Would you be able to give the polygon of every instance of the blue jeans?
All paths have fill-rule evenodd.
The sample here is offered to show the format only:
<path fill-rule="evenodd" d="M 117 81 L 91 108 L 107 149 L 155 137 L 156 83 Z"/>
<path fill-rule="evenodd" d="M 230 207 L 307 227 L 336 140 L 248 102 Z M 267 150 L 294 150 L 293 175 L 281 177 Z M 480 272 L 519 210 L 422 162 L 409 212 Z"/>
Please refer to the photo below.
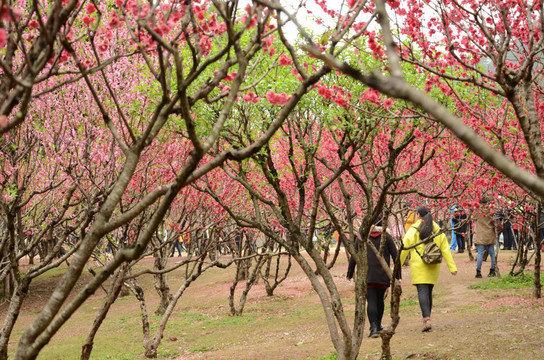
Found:
<path fill-rule="evenodd" d="M 450 221 L 450 225 L 452 229 L 451 234 L 452 235 L 451 244 L 450 250 L 452 251 L 456 250 L 457 246 L 457 242 L 456 235 L 453 230 L 454 226 L 453 218 L 451 218 Z"/>
<path fill-rule="evenodd" d="M 452 230 L 452 236 L 450 250 L 452 251 L 456 250 L 457 246 L 457 242 L 456 235 Z"/>
<path fill-rule="evenodd" d="M 490 244 L 492 245 L 476 245 L 478 254 L 477 255 L 477 270 L 480 271 L 481 269 L 484 254 L 486 247 L 488 250 L 489 256 L 491 259 L 491 269 L 495 269 L 495 249 L 494 251 L 495 244 Z"/>

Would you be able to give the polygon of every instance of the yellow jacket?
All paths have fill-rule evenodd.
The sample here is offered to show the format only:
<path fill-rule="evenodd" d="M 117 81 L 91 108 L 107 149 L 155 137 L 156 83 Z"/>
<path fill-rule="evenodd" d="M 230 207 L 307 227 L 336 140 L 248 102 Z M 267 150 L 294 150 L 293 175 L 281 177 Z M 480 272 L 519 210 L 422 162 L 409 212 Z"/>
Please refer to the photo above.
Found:
<path fill-rule="evenodd" d="M 440 263 L 431 265 L 425 264 L 414 248 L 409 250 L 402 250 L 400 260 L 402 265 L 409 253 L 411 253 L 410 268 L 411 272 L 412 284 L 435 284 L 437 283 L 440 270 Z M 458 271 L 450 251 L 450 247 L 447 240 L 447 237 L 442 233 L 434 238 L 434 242 L 440 247 L 443 257 L 450 271 L 451 272 Z M 404 246 L 407 247 L 419 242 L 420 238 L 418 228 L 422 220 L 418 220 L 408 231 L 404 237 L 403 242 Z M 420 254 L 422 255 L 426 244 L 421 244 L 416 247 Z M 440 231 L 440 227 L 433 221 L 433 232 L 435 233 Z"/>
<path fill-rule="evenodd" d="M 408 210 L 408 212 L 405 221 L 405 232 L 407 233 L 410 228 L 416 220 L 415 211 L 413 210 Z"/>

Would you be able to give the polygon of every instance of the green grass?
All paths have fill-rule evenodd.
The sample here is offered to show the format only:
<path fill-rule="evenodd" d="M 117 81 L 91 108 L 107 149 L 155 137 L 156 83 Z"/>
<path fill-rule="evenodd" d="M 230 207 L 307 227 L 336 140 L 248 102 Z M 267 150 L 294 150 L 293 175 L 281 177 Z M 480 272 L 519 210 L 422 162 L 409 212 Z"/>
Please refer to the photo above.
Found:
<path fill-rule="evenodd" d="M 318 358 L 317 360 L 336 360 L 337 358 L 337 354 L 336 352 L 332 352 L 332 353 L 323 357 Z"/>
<path fill-rule="evenodd" d="M 514 277 L 510 275 L 498 278 L 493 278 L 489 280 L 474 284 L 469 287 L 472 289 L 479 289 L 483 290 L 498 289 L 502 290 L 511 289 L 531 288 L 534 284 L 534 276 L 531 274 L 522 274 Z M 544 278 L 541 278 L 541 284 L 544 284 Z"/>
<path fill-rule="evenodd" d="M 406 298 L 408 299 L 404 299 L 400 301 L 399 307 L 406 307 L 415 306 L 419 305 L 418 301 L 412 298 Z"/>
<path fill-rule="evenodd" d="M 202 346 L 197 346 L 189 350 L 189 352 L 194 353 L 200 352 L 204 352 L 213 350 L 213 347 L 206 345 L 200 345 Z"/>

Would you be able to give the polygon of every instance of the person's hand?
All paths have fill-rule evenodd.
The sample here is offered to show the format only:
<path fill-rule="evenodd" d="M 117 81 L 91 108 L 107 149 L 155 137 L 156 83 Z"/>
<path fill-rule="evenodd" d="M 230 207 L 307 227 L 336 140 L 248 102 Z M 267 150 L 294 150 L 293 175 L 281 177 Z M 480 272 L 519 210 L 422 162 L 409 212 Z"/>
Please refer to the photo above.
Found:
<path fill-rule="evenodd" d="M 457 271 L 452 271 L 451 274 L 455 276 L 456 274 L 457 276 Z"/>

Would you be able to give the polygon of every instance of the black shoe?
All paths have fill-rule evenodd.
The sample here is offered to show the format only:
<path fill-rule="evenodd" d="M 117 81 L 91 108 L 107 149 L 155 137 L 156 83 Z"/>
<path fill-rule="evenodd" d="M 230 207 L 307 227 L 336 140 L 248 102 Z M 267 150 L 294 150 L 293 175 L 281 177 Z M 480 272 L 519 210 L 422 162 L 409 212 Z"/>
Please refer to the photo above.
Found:
<path fill-rule="evenodd" d="M 495 269 L 493 268 L 491 269 L 490 270 L 490 271 L 488 275 L 488 277 L 494 277 L 496 276 Z"/>
<path fill-rule="evenodd" d="M 380 331 L 377 323 L 371 323 L 370 326 L 370 332 L 368 336 L 370 338 L 378 338 L 379 336 L 379 331 Z"/>
<path fill-rule="evenodd" d="M 477 270 L 477 272 L 475 278 L 482 278 L 482 275 L 480 270 Z"/>

